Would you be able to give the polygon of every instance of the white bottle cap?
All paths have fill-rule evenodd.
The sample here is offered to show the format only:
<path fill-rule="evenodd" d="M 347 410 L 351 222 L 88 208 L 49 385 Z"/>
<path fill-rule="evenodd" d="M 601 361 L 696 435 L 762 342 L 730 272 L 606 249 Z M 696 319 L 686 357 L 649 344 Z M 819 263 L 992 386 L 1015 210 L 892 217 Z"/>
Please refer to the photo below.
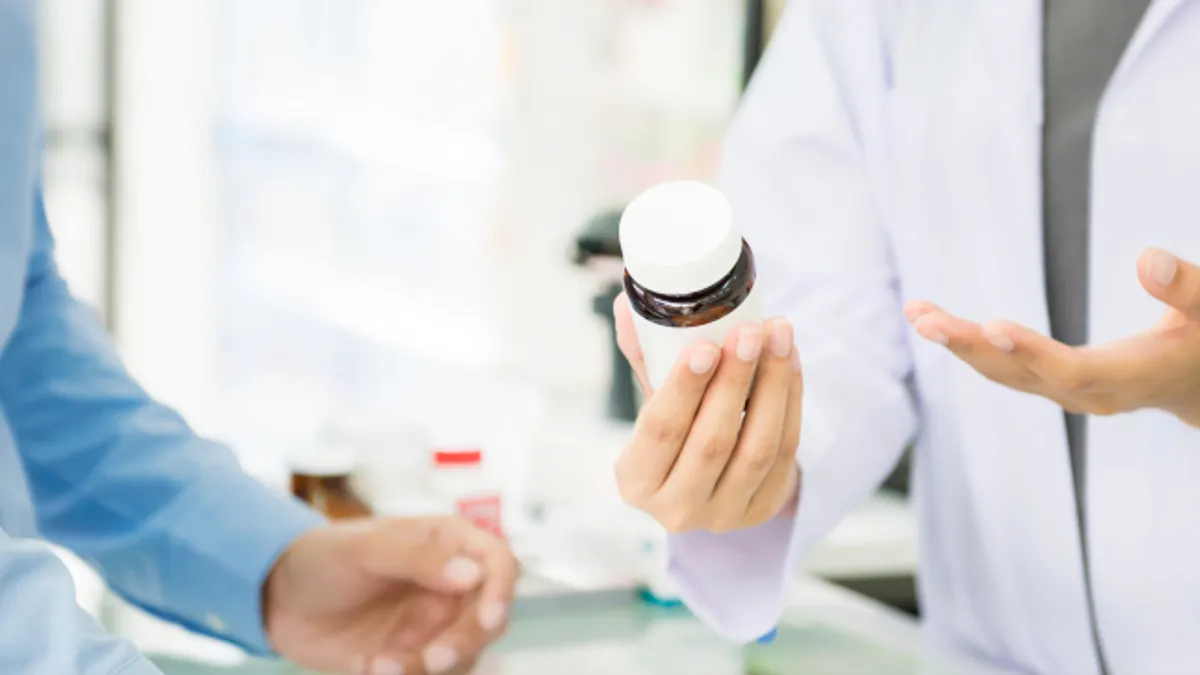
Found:
<path fill-rule="evenodd" d="M 343 475 L 351 475 L 358 467 L 357 457 L 349 449 L 336 445 L 299 444 L 289 450 L 287 457 L 288 467 L 292 473 L 313 476 L 329 477 Z"/>
<path fill-rule="evenodd" d="M 711 186 L 696 181 L 674 181 L 657 185 L 640 194 L 625 209 L 620 222 L 619 237 L 626 270 L 637 283 L 649 290 L 666 295 L 685 295 L 702 290 L 718 282 L 732 270 L 741 254 L 742 238 L 734 223 L 731 208 L 722 194 Z"/>

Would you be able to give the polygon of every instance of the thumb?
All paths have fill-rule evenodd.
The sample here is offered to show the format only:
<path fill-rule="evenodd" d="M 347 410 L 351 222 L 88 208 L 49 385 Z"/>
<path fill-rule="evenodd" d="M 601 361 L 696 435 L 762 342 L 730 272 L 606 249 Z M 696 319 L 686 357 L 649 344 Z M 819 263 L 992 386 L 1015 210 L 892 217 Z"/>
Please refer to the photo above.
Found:
<path fill-rule="evenodd" d="M 1138 273 L 1141 284 L 1151 295 L 1184 314 L 1193 321 L 1200 321 L 1200 268 L 1161 249 L 1149 248 L 1142 253 L 1138 261 Z"/>
<path fill-rule="evenodd" d="M 437 535 L 436 524 L 430 520 L 416 519 L 374 520 L 358 532 L 358 557 L 367 572 L 382 579 L 411 582 L 430 590 L 451 593 L 459 593 L 475 589 L 483 580 L 484 570 L 478 562 L 467 555 L 454 542 L 441 540 Z"/>
<path fill-rule="evenodd" d="M 652 392 L 647 375 L 643 354 L 635 329 L 631 306 L 626 293 L 620 293 L 614 301 L 614 315 L 616 327 L 616 336 L 618 345 L 634 372 L 645 396 L 649 397 Z"/>

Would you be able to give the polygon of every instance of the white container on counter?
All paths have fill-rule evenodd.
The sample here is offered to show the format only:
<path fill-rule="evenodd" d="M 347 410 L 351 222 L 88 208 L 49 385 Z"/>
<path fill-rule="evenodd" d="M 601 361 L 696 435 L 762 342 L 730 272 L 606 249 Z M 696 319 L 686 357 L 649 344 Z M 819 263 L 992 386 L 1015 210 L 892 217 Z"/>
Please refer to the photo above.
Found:
<path fill-rule="evenodd" d="M 485 464 L 482 448 L 435 448 L 431 454 L 432 467 L 429 484 L 431 496 L 439 502 L 452 508 L 456 514 L 497 535 L 502 535 L 502 498 L 500 488 L 490 477 Z"/>

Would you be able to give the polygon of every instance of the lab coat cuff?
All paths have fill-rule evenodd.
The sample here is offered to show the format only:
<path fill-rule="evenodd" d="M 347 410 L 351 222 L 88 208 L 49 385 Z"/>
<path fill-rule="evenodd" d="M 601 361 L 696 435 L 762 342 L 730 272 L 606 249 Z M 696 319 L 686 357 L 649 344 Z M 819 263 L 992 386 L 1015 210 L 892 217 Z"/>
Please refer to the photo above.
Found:
<path fill-rule="evenodd" d="M 799 566 L 799 560 L 810 545 L 797 546 L 795 540 L 800 521 L 797 510 L 788 510 L 763 525 L 723 534 L 697 531 L 669 536 L 669 570 L 685 602 L 696 616 L 723 636 L 739 643 L 752 643 L 775 629 L 782 614 L 786 597 Z M 798 465 L 806 472 L 801 484 L 800 509 L 804 508 L 809 481 L 833 446 L 852 406 L 860 400 L 861 392 L 856 380 L 835 377 L 839 368 L 844 369 L 843 359 L 834 357 L 805 362 L 806 390 L 810 376 L 820 396 L 805 396 L 802 413 L 805 424 L 797 454 Z"/>
<path fill-rule="evenodd" d="M 185 518 L 194 522 L 178 524 L 173 533 L 182 538 L 179 553 L 163 572 L 164 607 L 171 612 L 171 619 L 195 631 L 230 642 L 255 655 L 273 655 L 266 634 L 262 603 L 263 585 L 278 559 L 300 535 L 325 521 L 320 515 L 290 497 L 270 490 L 249 476 L 238 475 L 220 489 L 205 490 L 198 497 L 199 503 L 186 510 Z"/>
<path fill-rule="evenodd" d="M 757 527 L 718 535 L 701 530 L 668 537 L 670 572 L 684 600 L 696 616 L 723 636 L 741 643 L 754 642 L 776 627 L 804 555 L 884 478 L 867 473 L 890 470 L 888 461 L 875 461 L 874 454 L 893 454 L 913 432 L 912 405 L 903 386 L 867 387 L 862 384 L 880 376 L 863 365 L 836 358 L 806 363 L 806 392 L 803 415 L 806 421 L 797 455 L 803 474 L 797 508 Z M 861 484 L 862 489 L 846 489 Z"/>
<path fill-rule="evenodd" d="M 795 516 L 781 515 L 766 523 L 752 528 L 722 534 L 700 531 L 669 535 L 669 574 L 679 588 L 684 601 L 698 618 L 726 638 L 743 644 L 757 641 L 775 628 L 781 614 L 792 567 L 790 551 Z"/>

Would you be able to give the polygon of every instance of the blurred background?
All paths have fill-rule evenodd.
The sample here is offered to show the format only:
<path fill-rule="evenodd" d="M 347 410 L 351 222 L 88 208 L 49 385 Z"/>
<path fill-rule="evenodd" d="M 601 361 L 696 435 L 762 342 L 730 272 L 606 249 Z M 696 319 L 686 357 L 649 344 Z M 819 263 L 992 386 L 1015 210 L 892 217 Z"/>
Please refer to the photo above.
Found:
<path fill-rule="evenodd" d="M 663 179 L 712 177 L 724 129 L 784 3 L 749 0 L 174 0 L 41 0 L 45 134 L 45 191 L 62 270 L 75 292 L 103 316 L 131 370 L 152 393 L 181 410 L 198 431 L 229 443 L 249 471 L 284 490 L 300 463 L 338 464 L 373 511 L 404 514 L 438 509 L 423 491 L 435 450 L 481 450 L 487 485 L 503 497 L 503 526 L 526 556 L 549 556 L 548 549 L 590 551 L 569 532 L 626 528 L 610 477 L 637 402 L 613 353 L 609 308 L 620 266 L 613 236 L 620 209 L 636 192 Z M 839 527 L 807 562 L 809 570 L 911 610 L 915 547 L 901 466 L 885 491 Z M 216 653 L 222 648 L 158 623 L 112 600 L 85 567 L 73 561 L 83 604 L 147 649 Z M 603 570 L 565 573 L 599 584 Z"/>

